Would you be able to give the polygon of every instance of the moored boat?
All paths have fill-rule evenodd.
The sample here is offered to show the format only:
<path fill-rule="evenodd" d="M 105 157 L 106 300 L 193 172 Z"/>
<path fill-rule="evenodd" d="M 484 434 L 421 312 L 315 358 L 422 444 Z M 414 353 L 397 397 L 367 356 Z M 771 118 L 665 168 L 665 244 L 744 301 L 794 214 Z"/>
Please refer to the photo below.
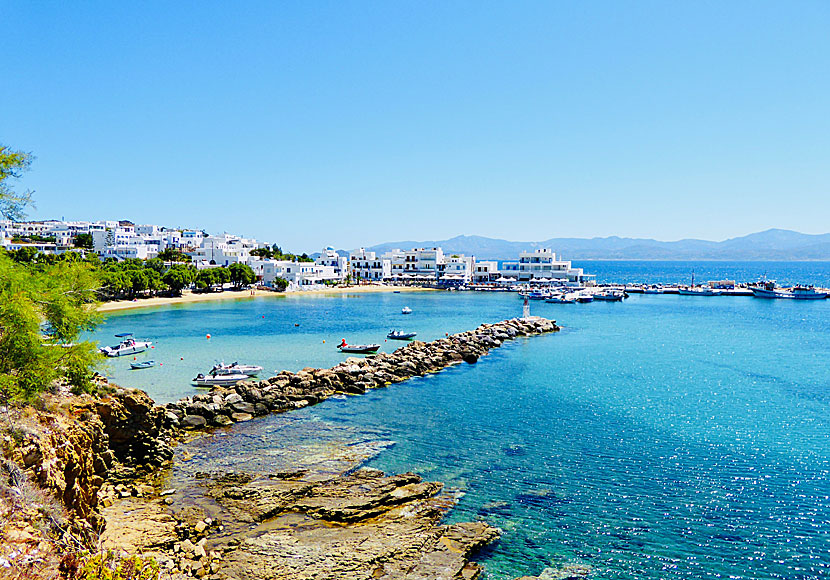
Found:
<path fill-rule="evenodd" d="M 132 333 L 121 333 L 114 336 L 122 339 L 118 345 L 102 347 L 99 351 L 109 357 L 115 357 L 141 353 L 148 349 L 152 343 L 145 341 L 136 341 L 133 337 Z"/>
<path fill-rule="evenodd" d="M 625 295 L 623 291 L 607 289 L 597 293 L 593 296 L 595 300 L 600 301 L 622 301 Z"/>
<path fill-rule="evenodd" d="M 567 304 L 573 304 L 577 302 L 573 297 L 569 295 L 559 294 L 554 294 L 544 301 L 548 303 Z"/>
<path fill-rule="evenodd" d="M 243 374 L 251 377 L 255 376 L 263 370 L 263 367 L 254 365 L 246 365 L 235 362 L 230 364 L 218 363 L 211 369 L 210 374 L 213 375 L 220 375 Z"/>
<path fill-rule="evenodd" d="M 136 370 L 148 368 L 155 366 L 155 360 L 147 360 L 149 361 L 133 362 L 130 363 L 131 369 Z"/>
<path fill-rule="evenodd" d="M 720 291 L 715 290 L 708 286 L 701 286 L 697 287 L 682 287 L 678 288 L 678 295 L 695 296 L 715 296 L 720 294 Z"/>
<path fill-rule="evenodd" d="M 402 308 L 401 313 L 404 314 L 410 314 L 412 313 L 412 309 L 406 306 Z"/>
<path fill-rule="evenodd" d="M 828 292 L 820 291 L 811 286 L 796 286 L 790 289 L 776 287 L 774 282 L 767 282 L 762 285 L 750 287 L 755 297 L 771 299 L 815 300 L 821 300 L 828 298 Z"/>
<path fill-rule="evenodd" d="M 375 354 L 379 350 L 381 345 L 377 344 L 355 345 L 349 345 L 343 338 L 342 343 L 336 347 L 343 353 L 362 354 Z"/>
<path fill-rule="evenodd" d="M 407 333 L 397 330 L 391 330 L 387 335 L 387 339 L 400 340 L 409 340 L 413 338 L 418 334 L 414 332 Z"/>
<path fill-rule="evenodd" d="M 218 386 L 231 386 L 241 381 L 248 379 L 248 375 L 242 374 L 218 375 L 205 375 L 200 373 L 191 381 L 197 386 L 207 387 Z"/>

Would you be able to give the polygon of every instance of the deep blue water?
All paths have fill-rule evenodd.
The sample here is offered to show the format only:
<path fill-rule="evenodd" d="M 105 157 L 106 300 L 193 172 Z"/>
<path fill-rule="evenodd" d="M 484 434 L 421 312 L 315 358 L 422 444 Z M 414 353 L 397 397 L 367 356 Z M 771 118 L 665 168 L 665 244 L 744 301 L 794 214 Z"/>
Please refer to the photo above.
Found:
<path fill-rule="evenodd" d="M 586 273 L 595 274 L 599 283 L 622 283 L 689 284 L 694 271 L 696 283 L 727 279 L 739 282 L 755 282 L 764 277 L 778 281 L 780 285 L 811 284 L 826 287 L 830 286 L 830 262 L 768 262 L 746 261 L 646 261 L 575 261 L 573 265 L 584 269 Z"/>
<path fill-rule="evenodd" d="M 700 297 L 639 295 L 620 303 L 572 305 L 532 303 L 533 313 L 557 319 L 565 327 L 561 333 L 511 342 L 478 361 L 346 400 L 333 400 L 292 414 L 292 419 L 324 426 L 328 438 L 341 427 L 346 438 L 358 431 L 396 444 L 380 453 L 369 465 L 390 472 L 415 471 L 426 478 L 441 481 L 461 497 L 449 520 L 482 519 L 503 529 L 502 539 L 481 556 L 488 578 L 503 580 L 570 563 L 589 564 L 598 579 L 671 578 L 822 578 L 830 575 L 830 392 L 830 302 L 767 301 L 746 297 Z M 110 316 L 100 336 L 126 329 L 159 342 L 152 356 L 167 363 L 166 367 L 119 374 L 163 400 L 194 392 L 185 379 L 216 358 L 263 362 L 269 369 L 332 365 L 340 358 L 332 344 L 342 336 L 356 340 L 378 340 L 391 326 L 417 330 L 425 340 L 519 314 L 521 303 L 513 294 L 433 293 L 414 295 L 383 294 L 354 297 L 300 297 L 165 308 Z M 277 447 L 292 443 L 271 426 L 272 418 L 239 426 Z M 822 284 L 828 265 L 799 264 L 798 281 Z M 416 311 L 409 318 L 398 314 L 405 303 Z M 805 273 L 813 266 L 821 270 L 810 280 Z M 313 438 L 314 429 L 296 430 Z"/>

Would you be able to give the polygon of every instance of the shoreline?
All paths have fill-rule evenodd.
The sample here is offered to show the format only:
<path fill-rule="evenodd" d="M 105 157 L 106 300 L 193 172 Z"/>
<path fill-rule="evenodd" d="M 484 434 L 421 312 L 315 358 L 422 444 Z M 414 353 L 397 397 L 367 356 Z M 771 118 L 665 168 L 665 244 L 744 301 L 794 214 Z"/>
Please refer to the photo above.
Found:
<path fill-rule="evenodd" d="M 283 297 L 317 295 L 328 295 L 385 292 L 430 292 L 436 290 L 432 288 L 380 285 L 367 285 L 363 286 L 336 287 L 317 290 L 303 290 L 287 292 L 257 291 L 252 295 L 249 290 L 216 292 L 203 294 L 187 291 L 178 297 L 155 297 L 138 299 L 134 301 L 124 300 L 101 303 L 96 310 L 100 313 L 182 304 L 187 304 L 225 300 L 246 300 L 265 296 L 270 297 Z"/>

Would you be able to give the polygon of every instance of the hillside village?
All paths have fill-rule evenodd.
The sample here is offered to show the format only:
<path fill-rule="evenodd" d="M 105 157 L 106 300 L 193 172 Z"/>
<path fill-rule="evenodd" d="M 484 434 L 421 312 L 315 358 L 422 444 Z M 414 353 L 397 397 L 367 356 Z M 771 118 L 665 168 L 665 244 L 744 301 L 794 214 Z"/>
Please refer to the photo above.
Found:
<path fill-rule="evenodd" d="M 0 247 L 12 251 L 28 248 L 38 252 L 58 254 L 75 251 L 94 251 L 102 260 L 153 259 L 166 250 L 184 253 L 198 270 L 244 264 L 252 269 L 260 286 L 272 287 L 277 279 L 288 281 L 288 289 L 306 289 L 340 283 L 389 283 L 458 287 L 470 284 L 544 281 L 580 284 L 594 279 L 580 268 L 573 268 L 571 262 L 559 259 L 550 248 L 519 252 L 518 260 L 501 262 L 457 254 L 445 254 L 441 247 L 392 249 L 381 254 L 361 248 L 350 251 L 346 257 L 330 247 L 324 248 L 316 257 L 285 255 L 274 245 L 227 233 L 212 235 L 197 229 L 176 229 L 153 225 L 137 225 L 129 221 L 67 221 L 55 220 L 16 222 L 0 220 Z"/>

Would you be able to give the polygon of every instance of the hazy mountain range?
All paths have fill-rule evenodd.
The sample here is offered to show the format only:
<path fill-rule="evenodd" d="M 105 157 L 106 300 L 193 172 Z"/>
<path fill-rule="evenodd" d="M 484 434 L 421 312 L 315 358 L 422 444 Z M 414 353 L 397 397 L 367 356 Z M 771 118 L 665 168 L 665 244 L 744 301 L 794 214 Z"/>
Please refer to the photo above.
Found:
<path fill-rule="evenodd" d="M 690 239 L 668 242 L 651 239 L 611 237 L 599 238 L 554 238 L 537 242 L 517 242 L 478 236 L 464 235 L 445 240 L 417 241 L 413 240 L 384 243 L 367 248 L 380 254 L 394 248 L 404 248 L 441 246 L 446 254 L 456 253 L 476 256 L 480 259 L 509 260 L 516 259 L 520 251 L 538 248 L 550 248 L 564 258 L 576 261 L 585 260 L 728 260 L 766 261 L 785 260 L 830 261 L 830 234 L 811 235 L 788 230 L 771 229 L 766 231 L 718 242 L 695 239 Z"/>

